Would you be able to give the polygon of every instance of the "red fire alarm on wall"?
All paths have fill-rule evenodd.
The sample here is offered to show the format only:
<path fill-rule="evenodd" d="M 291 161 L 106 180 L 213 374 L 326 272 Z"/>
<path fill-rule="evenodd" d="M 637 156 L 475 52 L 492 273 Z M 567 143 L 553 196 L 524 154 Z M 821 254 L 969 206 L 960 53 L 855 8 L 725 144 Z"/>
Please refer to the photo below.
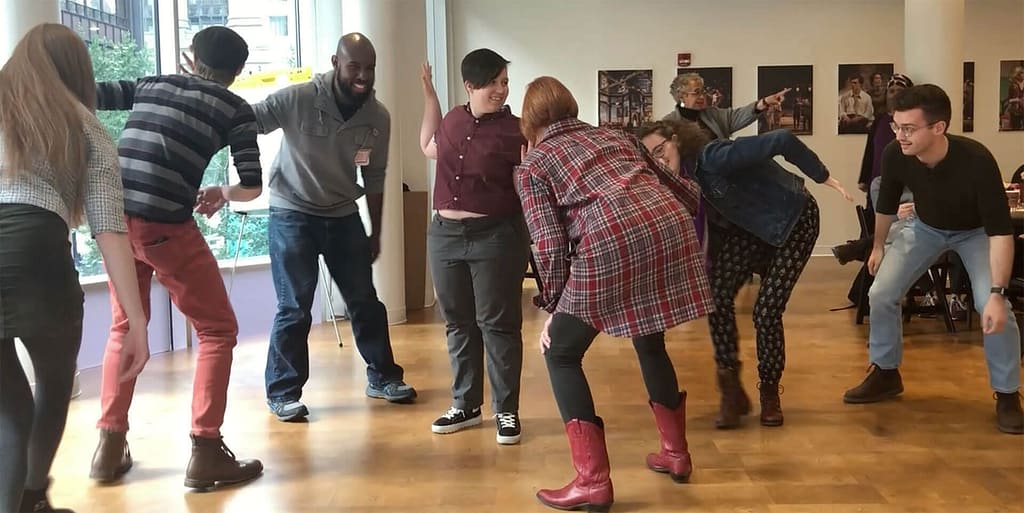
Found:
<path fill-rule="evenodd" d="M 691 53 L 677 53 L 677 67 L 689 67 L 691 64 Z"/>

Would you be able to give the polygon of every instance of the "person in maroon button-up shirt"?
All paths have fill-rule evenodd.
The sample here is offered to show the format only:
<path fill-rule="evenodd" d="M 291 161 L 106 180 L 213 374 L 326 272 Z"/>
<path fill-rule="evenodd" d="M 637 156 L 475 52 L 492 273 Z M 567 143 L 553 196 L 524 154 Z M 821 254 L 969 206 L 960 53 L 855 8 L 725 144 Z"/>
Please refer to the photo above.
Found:
<path fill-rule="evenodd" d="M 433 433 L 452 433 L 482 422 L 484 355 L 497 427 L 496 439 L 499 444 L 517 444 L 521 431 L 518 414 L 522 355 L 522 283 L 529 254 L 529 242 L 513 180 L 513 169 L 520 161 L 520 149 L 525 143 L 516 118 L 505 103 L 508 93 L 507 60 L 491 50 L 481 49 L 468 53 L 462 63 L 462 75 L 469 102 L 455 107 L 442 118 L 428 63 L 422 67 L 425 104 L 420 143 L 426 157 L 437 160 L 433 207 L 436 211 L 428 232 L 428 257 L 439 304 L 446 321 L 447 342 L 453 377 L 451 408 L 432 424 Z"/>
<path fill-rule="evenodd" d="M 567 433 L 577 477 L 562 489 L 538 491 L 538 499 L 556 509 L 587 508 L 591 511 L 604 511 L 614 502 L 602 419 L 597 416 L 589 386 L 581 365 L 583 356 L 599 332 L 632 338 L 660 436 L 661 451 L 647 456 L 647 467 L 668 474 L 677 482 L 686 482 L 692 469 L 685 434 L 685 392 L 679 392 L 677 376 L 665 348 L 664 331 L 707 314 L 712 308 L 709 285 L 692 217 L 698 205 L 699 191 L 693 180 L 673 174 L 653 158 L 635 138 L 619 131 L 594 127 L 577 119 L 578 107 L 571 93 L 555 78 L 541 76 L 527 87 L 523 110 L 523 133 L 533 146 L 516 171 L 516 182 L 528 226 L 536 247 L 535 258 L 544 288 L 535 303 L 552 315 L 543 327 L 541 342 L 555 398 Z"/>

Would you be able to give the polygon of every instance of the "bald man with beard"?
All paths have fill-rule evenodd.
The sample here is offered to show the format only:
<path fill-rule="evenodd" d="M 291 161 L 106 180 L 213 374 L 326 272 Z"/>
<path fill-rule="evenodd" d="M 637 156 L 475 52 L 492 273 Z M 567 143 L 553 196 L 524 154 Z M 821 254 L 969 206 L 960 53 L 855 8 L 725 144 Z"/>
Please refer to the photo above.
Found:
<path fill-rule="evenodd" d="M 315 76 L 311 82 L 289 87 L 275 93 L 253 107 L 261 134 L 281 129 L 284 136 L 269 178 L 270 199 L 269 242 L 272 274 L 279 306 L 271 333 L 265 377 L 268 407 L 282 421 L 294 421 L 308 416 L 308 409 L 301 401 L 302 389 L 309 377 L 308 336 L 311 324 L 311 308 L 318 277 L 318 257 L 322 254 L 347 306 L 357 348 L 367 364 L 367 396 L 395 403 L 413 403 L 417 392 L 403 381 L 403 368 L 395 363 L 388 331 L 387 312 L 373 285 L 371 267 L 380 251 L 381 217 L 390 132 L 390 115 L 385 106 L 374 97 L 376 51 L 364 34 L 352 33 L 342 36 L 331 60 L 333 70 Z M 366 194 L 373 231 L 367 236 L 355 201 Z M 362 177 L 362 187 L 357 182 L 357 171 Z"/>

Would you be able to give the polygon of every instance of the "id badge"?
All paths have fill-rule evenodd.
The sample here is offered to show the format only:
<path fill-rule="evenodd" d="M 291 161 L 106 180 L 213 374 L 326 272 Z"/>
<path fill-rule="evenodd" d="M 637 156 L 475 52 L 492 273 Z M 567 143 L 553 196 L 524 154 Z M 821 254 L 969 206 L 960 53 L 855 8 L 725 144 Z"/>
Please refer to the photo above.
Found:
<path fill-rule="evenodd" d="M 362 148 L 357 151 L 355 155 L 354 164 L 357 166 L 368 166 L 370 162 L 371 149 L 367 148 Z"/>

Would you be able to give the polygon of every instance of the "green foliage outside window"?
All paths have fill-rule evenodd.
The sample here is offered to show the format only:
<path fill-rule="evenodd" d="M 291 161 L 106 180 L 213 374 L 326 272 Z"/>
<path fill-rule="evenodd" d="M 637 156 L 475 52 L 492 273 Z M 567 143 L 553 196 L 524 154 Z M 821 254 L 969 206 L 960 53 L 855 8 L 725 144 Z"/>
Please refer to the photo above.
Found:
<path fill-rule="evenodd" d="M 240 246 L 239 258 L 268 255 L 267 220 L 265 216 L 250 217 L 245 223 L 244 230 L 239 245 L 239 229 L 242 223 L 242 216 L 225 208 L 208 220 L 205 216 L 195 216 L 196 222 L 218 260 L 229 260 L 235 257 L 236 247 Z M 152 55 L 133 41 L 127 39 L 119 44 L 102 41 L 89 41 L 88 46 L 97 82 L 121 80 L 132 80 L 154 74 L 155 66 Z M 92 276 L 104 273 L 100 253 L 87 228 L 83 226 L 75 230 L 75 254 L 77 267 L 81 276 Z M 227 148 L 212 158 L 203 179 L 203 186 L 227 184 Z M 115 141 L 119 139 L 129 115 L 129 111 L 98 111 L 97 115 Z"/>

